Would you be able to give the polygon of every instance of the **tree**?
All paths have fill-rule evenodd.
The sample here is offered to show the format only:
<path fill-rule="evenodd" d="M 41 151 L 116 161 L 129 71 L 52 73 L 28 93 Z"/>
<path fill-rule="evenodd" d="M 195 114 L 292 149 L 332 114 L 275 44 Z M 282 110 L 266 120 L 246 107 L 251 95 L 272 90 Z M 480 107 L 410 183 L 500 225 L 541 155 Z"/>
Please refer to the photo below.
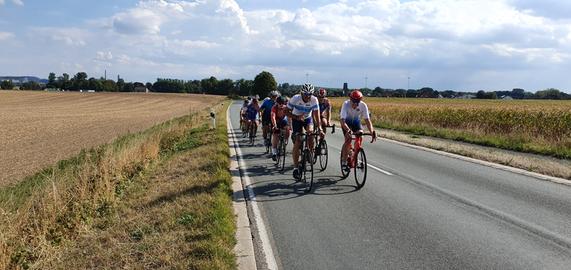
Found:
<path fill-rule="evenodd" d="M 476 95 L 476 98 L 479 99 L 485 99 L 486 94 L 485 91 L 481 90 L 479 90 Z"/>
<path fill-rule="evenodd" d="M 535 98 L 544 99 L 562 99 L 564 98 L 564 94 L 557 89 L 551 88 L 540 91 L 537 91 L 535 95 L 537 97 Z"/>
<path fill-rule="evenodd" d="M 153 84 L 149 82 L 148 81 L 145 85 L 148 90 L 151 91 L 152 91 Z"/>
<path fill-rule="evenodd" d="M 60 78 L 59 76 L 56 85 L 57 83 L 58 88 L 60 88 L 64 90 L 68 90 L 70 86 L 70 79 L 69 74 L 65 73 L 64 72 Z"/>
<path fill-rule="evenodd" d="M 0 87 L 1 89 L 5 90 L 9 90 L 13 89 L 14 86 L 11 80 L 5 80 L 1 82 Z"/>
<path fill-rule="evenodd" d="M 122 91 L 124 91 L 125 83 L 124 79 L 120 78 L 118 78 L 118 80 L 116 84 L 116 91 L 124 92 Z"/>
<path fill-rule="evenodd" d="M 48 80 L 48 82 L 46 86 L 48 88 L 57 88 L 56 85 L 56 77 L 55 73 L 51 72 L 53 73 L 49 73 Z"/>
<path fill-rule="evenodd" d="M 511 91 L 511 97 L 515 99 L 523 99 L 525 96 L 525 91 L 524 89 L 516 88 Z"/>
<path fill-rule="evenodd" d="M 22 84 L 21 89 L 24 90 L 41 90 L 41 87 L 39 83 L 34 81 L 29 81 L 27 82 Z"/>
<path fill-rule="evenodd" d="M 111 92 L 115 92 L 116 90 L 116 83 L 112 80 L 104 80 L 102 83 L 102 91 Z"/>
<path fill-rule="evenodd" d="M 216 90 L 214 94 L 219 95 L 229 95 L 233 93 L 234 85 L 234 84 L 233 80 L 229 79 L 226 79 L 222 80 L 217 83 Z"/>
<path fill-rule="evenodd" d="M 270 91 L 278 89 L 277 88 L 277 84 L 274 77 L 271 73 L 266 71 L 262 71 L 261 73 L 256 76 L 254 80 L 253 93 L 255 95 L 259 95 L 260 97 L 264 97 L 268 96 Z"/>
<path fill-rule="evenodd" d="M 241 79 L 237 81 L 238 89 L 238 95 L 243 96 L 247 96 L 252 95 L 254 82 L 251 80 L 250 80 Z"/>

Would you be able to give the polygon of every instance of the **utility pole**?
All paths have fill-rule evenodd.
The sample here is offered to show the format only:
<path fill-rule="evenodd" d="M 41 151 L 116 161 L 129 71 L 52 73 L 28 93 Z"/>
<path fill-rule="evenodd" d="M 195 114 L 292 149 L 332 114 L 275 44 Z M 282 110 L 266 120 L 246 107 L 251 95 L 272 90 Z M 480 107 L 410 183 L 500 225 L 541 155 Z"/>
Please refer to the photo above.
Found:
<path fill-rule="evenodd" d="M 306 73 L 306 83 L 309 83 L 309 73 Z"/>
<path fill-rule="evenodd" d="M 105 68 L 104 76 L 105 82 L 107 79 L 107 75 L 106 70 Z"/>
<path fill-rule="evenodd" d="M 368 78 L 366 74 L 365 79 L 365 88 L 369 89 L 368 88 Z"/>

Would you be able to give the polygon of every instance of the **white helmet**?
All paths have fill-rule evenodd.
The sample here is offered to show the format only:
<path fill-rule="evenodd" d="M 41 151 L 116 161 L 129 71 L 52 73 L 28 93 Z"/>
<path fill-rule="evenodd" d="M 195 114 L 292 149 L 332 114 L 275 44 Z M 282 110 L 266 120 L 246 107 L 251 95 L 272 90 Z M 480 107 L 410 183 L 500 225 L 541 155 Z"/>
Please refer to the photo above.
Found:
<path fill-rule="evenodd" d="M 280 93 L 277 91 L 275 90 L 270 92 L 270 97 L 276 97 L 280 96 Z"/>
<path fill-rule="evenodd" d="M 314 91 L 314 86 L 308 83 L 307 83 L 303 85 L 301 89 L 301 94 L 306 95 L 312 95 Z"/>

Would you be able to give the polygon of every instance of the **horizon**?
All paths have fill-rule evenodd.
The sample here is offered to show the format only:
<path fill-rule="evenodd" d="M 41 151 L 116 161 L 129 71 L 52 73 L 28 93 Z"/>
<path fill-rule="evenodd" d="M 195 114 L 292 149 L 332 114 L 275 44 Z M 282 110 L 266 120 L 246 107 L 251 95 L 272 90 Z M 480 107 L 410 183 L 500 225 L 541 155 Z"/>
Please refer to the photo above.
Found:
<path fill-rule="evenodd" d="M 119 75 L 127 81 L 154 82 L 157 78 L 198 79 L 209 77 L 236 79 L 250 79 L 263 70 L 271 72 L 279 83 L 303 84 L 307 81 L 323 87 L 340 88 L 345 81 L 353 88 L 419 89 L 426 86 L 441 91 L 503 91 L 519 88 L 532 92 L 553 88 L 571 94 L 571 78 L 566 74 L 571 62 L 571 3 L 560 0 L 536 1 L 524 0 L 475 1 L 463 0 L 424 1 L 408 0 L 357 1 L 353 0 L 286 1 L 236 0 L 185 1 L 179 0 L 131 0 L 119 2 L 110 0 L 71 2 L 67 1 L 1 0 L 0 5 L 0 41 L 3 45 L 0 55 L 0 73 L 46 78 L 49 72 L 74 74 L 82 71 L 95 78 L 103 77 L 104 69 L 110 79 Z"/>

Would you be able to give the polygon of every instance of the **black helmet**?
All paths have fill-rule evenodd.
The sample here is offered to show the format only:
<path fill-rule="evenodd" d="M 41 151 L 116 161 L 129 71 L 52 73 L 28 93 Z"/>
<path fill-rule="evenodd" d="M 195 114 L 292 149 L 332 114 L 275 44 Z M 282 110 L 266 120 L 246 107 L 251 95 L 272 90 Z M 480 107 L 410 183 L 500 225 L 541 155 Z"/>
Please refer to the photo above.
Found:
<path fill-rule="evenodd" d="M 283 96 L 278 96 L 276 100 L 277 103 L 281 105 L 285 104 L 286 100 L 287 99 Z"/>

